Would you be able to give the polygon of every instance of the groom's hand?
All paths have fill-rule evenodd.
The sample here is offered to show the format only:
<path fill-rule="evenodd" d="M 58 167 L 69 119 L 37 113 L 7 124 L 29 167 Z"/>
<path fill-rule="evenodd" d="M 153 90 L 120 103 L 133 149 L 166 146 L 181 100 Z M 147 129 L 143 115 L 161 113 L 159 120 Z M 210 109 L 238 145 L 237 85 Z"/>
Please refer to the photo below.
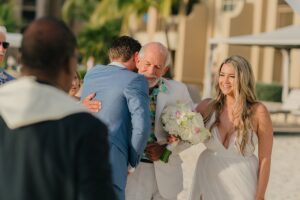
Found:
<path fill-rule="evenodd" d="M 165 148 L 165 145 L 161 145 L 155 142 L 153 143 L 151 143 L 146 146 L 145 151 L 149 159 L 151 159 L 153 161 L 158 161 L 161 156 Z"/>

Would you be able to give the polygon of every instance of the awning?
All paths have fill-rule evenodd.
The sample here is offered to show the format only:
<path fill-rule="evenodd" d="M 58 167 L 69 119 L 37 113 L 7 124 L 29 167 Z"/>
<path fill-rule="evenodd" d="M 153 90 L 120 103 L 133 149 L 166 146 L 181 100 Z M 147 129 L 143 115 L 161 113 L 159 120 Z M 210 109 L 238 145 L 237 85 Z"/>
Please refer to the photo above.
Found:
<path fill-rule="evenodd" d="M 289 49 L 294 48 L 300 48 L 300 25 L 291 25 L 293 26 L 288 26 L 283 28 L 277 29 L 273 31 L 252 35 L 236 36 L 228 38 L 213 38 L 209 40 L 210 45 L 211 44 L 220 44 L 222 43 L 234 45 L 255 46 L 269 46 L 269 47 Z"/>
<path fill-rule="evenodd" d="M 19 47 L 21 46 L 22 34 L 18 33 L 7 33 L 6 36 L 6 41 L 10 43 L 10 47 L 20 48 Z"/>
<path fill-rule="evenodd" d="M 282 99 L 284 100 L 288 94 L 290 71 L 289 73 L 290 63 L 290 49 L 295 48 L 300 48 L 300 25 L 292 25 L 271 31 L 258 34 L 250 35 L 237 36 L 226 38 L 213 38 L 209 40 L 210 47 L 210 51 L 209 60 L 205 70 L 205 79 L 203 97 L 211 97 L 211 79 L 212 71 L 213 51 L 218 44 L 224 44 L 244 46 L 253 46 L 272 47 L 277 48 L 282 50 L 283 58 L 283 88 Z"/>

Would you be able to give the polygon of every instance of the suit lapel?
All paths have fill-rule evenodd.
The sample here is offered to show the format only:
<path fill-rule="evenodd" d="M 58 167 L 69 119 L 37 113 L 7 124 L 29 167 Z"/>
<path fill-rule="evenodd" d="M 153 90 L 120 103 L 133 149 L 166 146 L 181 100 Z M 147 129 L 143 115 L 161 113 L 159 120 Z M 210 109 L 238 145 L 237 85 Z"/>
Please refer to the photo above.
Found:
<path fill-rule="evenodd" d="M 169 97 L 168 96 L 170 93 L 169 88 L 169 84 L 168 86 L 167 80 L 164 79 L 165 84 L 167 85 L 168 91 L 166 93 L 160 92 L 159 93 L 157 97 L 156 107 L 155 120 L 155 127 L 154 131 L 156 136 L 159 142 L 162 139 L 160 138 L 165 138 L 164 132 L 161 120 L 161 117 L 160 117 L 164 108 L 167 103 Z"/>

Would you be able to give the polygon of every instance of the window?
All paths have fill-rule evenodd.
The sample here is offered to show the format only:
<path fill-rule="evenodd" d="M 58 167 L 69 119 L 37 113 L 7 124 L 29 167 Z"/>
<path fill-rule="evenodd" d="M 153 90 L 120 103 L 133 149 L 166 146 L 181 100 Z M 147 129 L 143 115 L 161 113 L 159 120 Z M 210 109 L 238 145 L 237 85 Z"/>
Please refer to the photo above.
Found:
<path fill-rule="evenodd" d="M 228 12 L 233 11 L 235 9 L 236 3 L 240 0 L 223 0 L 223 11 Z"/>
<path fill-rule="evenodd" d="M 23 18 L 25 22 L 29 22 L 35 19 L 36 11 L 36 0 L 23 0 L 22 13 L 22 18 Z"/>

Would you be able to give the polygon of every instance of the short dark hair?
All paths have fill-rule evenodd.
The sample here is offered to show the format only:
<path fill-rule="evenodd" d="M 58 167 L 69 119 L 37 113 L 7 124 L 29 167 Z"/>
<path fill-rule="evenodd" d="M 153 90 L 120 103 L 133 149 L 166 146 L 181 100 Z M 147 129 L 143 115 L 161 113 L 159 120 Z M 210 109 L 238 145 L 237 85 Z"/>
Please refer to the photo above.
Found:
<path fill-rule="evenodd" d="M 46 72 L 50 75 L 55 75 L 63 68 L 67 69 L 66 66 L 68 66 L 70 59 L 74 54 L 76 47 L 76 40 L 75 36 L 72 32 L 63 21 L 52 17 L 45 17 L 34 21 L 24 30 L 23 37 L 21 45 L 21 60 L 22 64 L 28 68 L 35 69 Z"/>
<path fill-rule="evenodd" d="M 141 49 L 141 44 L 136 40 L 131 37 L 127 36 L 121 36 L 119 37 L 113 41 L 111 46 L 109 49 L 109 53 L 108 51 L 110 61 L 112 61 L 116 59 L 120 59 L 124 62 L 128 61 L 133 55 Z"/>

